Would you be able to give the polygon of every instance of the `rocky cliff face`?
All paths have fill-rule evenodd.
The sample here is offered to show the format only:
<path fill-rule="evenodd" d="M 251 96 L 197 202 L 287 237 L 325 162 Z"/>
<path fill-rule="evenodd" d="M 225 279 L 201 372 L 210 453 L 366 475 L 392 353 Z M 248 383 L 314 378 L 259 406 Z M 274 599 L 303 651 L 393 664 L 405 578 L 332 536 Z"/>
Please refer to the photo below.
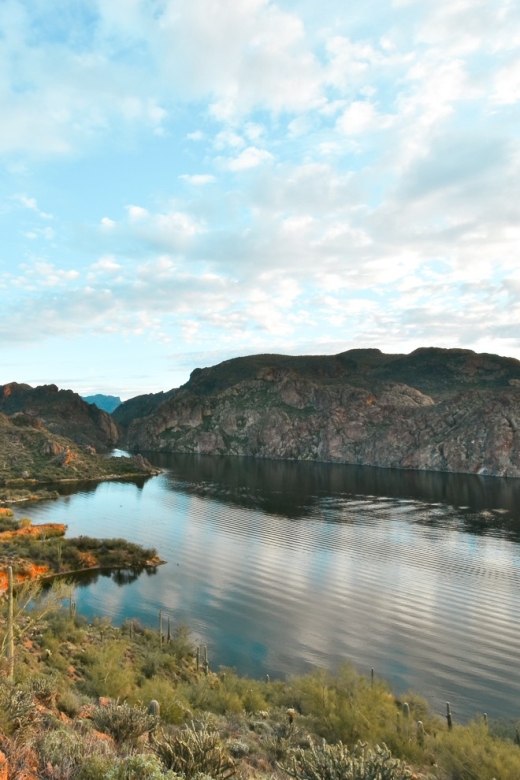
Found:
<path fill-rule="evenodd" d="M 329 357 L 298 357 L 262 355 L 228 361 L 216 367 L 194 371 L 188 383 L 155 405 L 148 399 L 149 415 L 145 410 L 129 424 L 123 442 L 129 449 L 328 461 L 397 468 L 452 471 L 520 477 L 520 361 L 492 355 L 478 355 L 468 350 L 420 349 L 408 355 L 385 355 L 377 350 L 356 350 Z"/>
<path fill-rule="evenodd" d="M 101 450 L 109 450 L 117 443 L 119 436 L 117 425 L 108 413 L 86 402 L 77 394 L 70 390 L 60 390 L 54 385 L 45 385 L 34 388 L 25 384 L 11 383 L 0 387 L 0 411 L 7 415 L 22 414 L 40 424 L 54 434 L 66 437 L 81 445 L 89 445 Z"/>

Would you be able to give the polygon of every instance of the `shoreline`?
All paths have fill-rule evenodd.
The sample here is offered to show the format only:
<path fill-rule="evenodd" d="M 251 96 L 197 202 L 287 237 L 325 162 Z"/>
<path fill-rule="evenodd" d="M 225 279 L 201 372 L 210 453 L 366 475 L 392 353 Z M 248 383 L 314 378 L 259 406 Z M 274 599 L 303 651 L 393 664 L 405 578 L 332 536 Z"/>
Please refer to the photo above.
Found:
<path fill-rule="evenodd" d="M 94 477 L 67 477 L 59 479 L 46 480 L 15 478 L 4 481 L 0 488 L 6 490 L 13 489 L 26 490 L 32 487 L 37 488 L 40 486 L 69 485 L 88 483 L 98 483 L 112 481 L 133 481 L 139 479 L 147 479 L 155 476 L 159 476 L 164 470 L 157 468 L 151 473 L 134 472 L 126 474 L 109 474 L 104 476 Z M 28 496 L 16 496 L 0 499 L 0 507 L 8 506 L 14 504 L 59 498 L 60 493 L 56 490 L 49 495 L 38 496 L 36 493 Z"/>

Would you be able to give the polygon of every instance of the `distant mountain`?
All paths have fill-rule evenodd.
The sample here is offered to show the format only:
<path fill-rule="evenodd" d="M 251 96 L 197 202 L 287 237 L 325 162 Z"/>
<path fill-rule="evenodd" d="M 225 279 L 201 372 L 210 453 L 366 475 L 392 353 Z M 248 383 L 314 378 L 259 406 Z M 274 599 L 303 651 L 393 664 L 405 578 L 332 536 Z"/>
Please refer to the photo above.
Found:
<path fill-rule="evenodd" d="M 155 451 L 229 455 L 338 462 L 387 467 L 461 472 L 520 477 L 520 362 L 514 359 L 460 349 L 420 348 L 408 355 L 385 354 L 376 349 L 356 349 L 333 356 L 311 356 L 257 355 L 230 360 L 213 367 L 193 370 L 189 381 L 177 390 L 130 399 L 117 408 L 114 417 L 124 432 L 120 443 L 133 451 Z"/>
<path fill-rule="evenodd" d="M 84 401 L 79 395 L 70 390 L 58 390 L 57 385 L 45 385 L 34 388 L 28 385 L 14 382 L 0 386 L 0 412 L 10 416 L 21 413 L 43 425 L 51 433 L 71 439 L 77 444 L 93 446 L 97 450 L 108 450 L 113 448 L 119 437 L 119 431 L 111 416 L 105 411 Z"/>
<path fill-rule="evenodd" d="M 82 396 L 83 400 L 90 404 L 96 405 L 98 408 L 110 413 L 111 413 L 122 404 L 121 398 L 110 395 L 96 394 L 91 396 Z"/>

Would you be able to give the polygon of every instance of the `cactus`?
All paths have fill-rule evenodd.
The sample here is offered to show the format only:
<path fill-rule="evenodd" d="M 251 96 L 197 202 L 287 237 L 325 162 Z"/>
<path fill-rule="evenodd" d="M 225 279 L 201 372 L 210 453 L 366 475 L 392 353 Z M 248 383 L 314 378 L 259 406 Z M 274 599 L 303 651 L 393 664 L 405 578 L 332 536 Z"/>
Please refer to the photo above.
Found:
<path fill-rule="evenodd" d="M 450 704 L 448 701 L 446 704 L 447 711 L 446 718 L 449 731 L 450 730 L 452 730 L 453 726 L 452 714 L 451 713 Z"/>
<path fill-rule="evenodd" d="M 97 707 L 92 716 L 93 725 L 97 730 L 110 735 L 118 745 L 128 744 L 133 745 L 142 734 L 150 731 L 156 722 L 154 716 L 139 708 L 133 707 L 126 703 L 120 704 L 116 701 L 103 706 Z"/>
<path fill-rule="evenodd" d="M 200 646 L 197 646 L 196 649 L 196 670 L 199 671 L 200 661 Z"/>
<path fill-rule="evenodd" d="M 236 770 L 234 762 L 225 749 L 217 731 L 211 730 L 204 723 L 198 729 L 193 722 L 188 727 L 184 728 L 181 732 L 163 736 L 163 740 L 155 741 L 154 750 L 167 769 L 171 770 L 189 780 L 201 774 L 210 776 L 216 780 L 226 780 L 235 774 Z"/>
<path fill-rule="evenodd" d="M 420 746 L 424 746 L 424 739 L 425 735 L 423 722 L 419 720 L 418 722 L 417 720 L 417 741 Z"/>
<path fill-rule="evenodd" d="M 13 581 L 13 571 L 12 566 L 8 566 L 8 604 L 7 627 L 7 647 L 8 669 L 8 679 L 13 682 L 14 676 L 14 604 Z"/>
<path fill-rule="evenodd" d="M 160 703 L 154 699 L 149 702 L 147 713 L 154 718 L 153 724 L 151 726 L 148 731 L 148 740 L 150 743 L 153 742 L 156 728 L 160 717 Z"/>
<path fill-rule="evenodd" d="M 375 747 L 373 751 L 367 748 L 366 744 L 358 743 L 352 751 L 340 742 L 334 745 L 328 745 L 324 740 L 319 747 L 315 747 L 312 741 L 309 749 L 296 748 L 290 761 L 284 762 L 281 766 L 290 776 L 300 780 L 411 780 L 413 774 L 404 763 L 392 757 L 391 753 L 385 745 Z"/>
<path fill-rule="evenodd" d="M 157 719 L 160 717 L 160 705 L 158 701 L 154 699 L 150 701 L 148 708 L 148 714 L 151 715 Z"/>

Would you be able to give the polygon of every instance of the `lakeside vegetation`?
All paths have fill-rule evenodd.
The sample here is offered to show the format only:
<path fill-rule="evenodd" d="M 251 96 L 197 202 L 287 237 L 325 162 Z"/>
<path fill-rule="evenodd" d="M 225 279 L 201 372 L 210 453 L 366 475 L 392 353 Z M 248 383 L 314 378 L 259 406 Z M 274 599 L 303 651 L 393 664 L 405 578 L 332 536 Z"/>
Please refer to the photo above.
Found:
<path fill-rule="evenodd" d="M 170 778 L 226 780 L 234 775 L 241 780 L 286 780 L 290 777 L 312 780 L 397 780 L 416 778 L 439 780 L 519 780 L 520 748 L 514 741 L 517 724 L 476 721 L 449 729 L 445 720 L 433 715 L 425 701 L 413 692 L 396 698 L 382 680 L 365 678 L 347 664 L 335 674 L 320 671 L 286 680 L 256 680 L 239 676 L 227 668 L 214 672 L 199 661 L 206 654 L 196 652 L 188 630 L 179 624 L 167 635 L 141 626 L 136 620 L 127 620 L 118 629 L 103 617 L 90 623 L 71 609 L 72 600 L 56 599 L 37 621 L 31 612 L 17 612 L 14 682 L 0 677 L 0 748 L 9 767 L 9 778 L 52 778 L 56 780 L 156 780 Z M 5 630 L 5 605 L 0 623 L 0 636 Z"/>
<path fill-rule="evenodd" d="M 4 561 L 0 566 L 0 590 L 7 588 L 7 564 L 12 567 L 16 581 L 70 575 L 93 569 L 113 570 L 118 569 L 137 571 L 154 568 L 162 563 L 155 548 L 146 548 L 120 538 L 114 539 L 97 539 L 85 536 L 74 538 L 64 538 L 66 525 L 51 523 L 34 526 L 29 518 L 14 519 L 12 509 L 0 508 L 0 560 Z"/>

